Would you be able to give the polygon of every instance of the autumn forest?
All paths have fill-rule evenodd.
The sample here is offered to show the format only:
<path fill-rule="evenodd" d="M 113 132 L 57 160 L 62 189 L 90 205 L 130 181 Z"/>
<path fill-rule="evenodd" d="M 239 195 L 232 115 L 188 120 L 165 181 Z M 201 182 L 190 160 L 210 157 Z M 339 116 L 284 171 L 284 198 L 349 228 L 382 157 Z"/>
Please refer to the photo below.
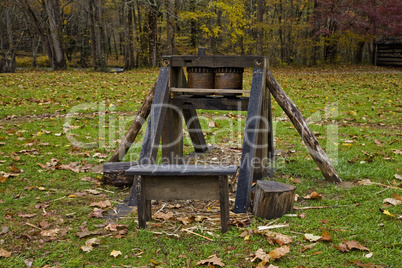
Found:
<path fill-rule="evenodd" d="M 206 47 L 209 54 L 263 55 L 269 57 L 271 64 L 289 65 L 287 64 L 312 65 L 319 63 L 366 63 L 371 62 L 374 42 L 386 38 L 400 37 L 402 32 L 402 7 L 399 0 L 249 0 L 165 0 L 0 0 L 0 34 L 1 58 L 7 58 L 15 64 L 20 58 L 29 58 L 29 64 L 34 68 L 43 57 L 53 69 L 65 69 L 69 66 L 82 67 L 91 67 L 97 70 L 102 70 L 109 66 L 119 66 L 128 69 L 139 67 L 158 66 L 160 55 L 177 54 L 194 54 L 200 46 Z"/>

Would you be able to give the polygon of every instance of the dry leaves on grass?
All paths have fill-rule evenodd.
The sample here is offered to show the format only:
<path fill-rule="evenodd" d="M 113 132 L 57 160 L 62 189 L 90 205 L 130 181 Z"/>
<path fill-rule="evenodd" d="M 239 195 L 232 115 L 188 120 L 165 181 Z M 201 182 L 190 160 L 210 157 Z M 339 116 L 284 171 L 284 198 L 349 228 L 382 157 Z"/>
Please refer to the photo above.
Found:
<path fill-rule="evenodd" d="M 105 200 L 105 201 L 94 202 L 89 205 L 92 207 L 96 206 L 102 208 L 111 207 L 111 202 L 109 200 Z"/>
<path fill-rule="evenodd" d="M 120 255 L 122 255 L 122 252 L 120 251 L 112 250 L 112 253 L 111 251 L 110 256 L 112 256 L 116 258 L 117 257 Z"/>
<path fill-rule="evenodd" d="M 306 196 L 304 196 L 304 199 L 322 199 L 323 197 L 323 196 L 314 191 L 313 192 L 309 194 Z"/>
<path fill-rule="evenodd" d="M 253 262 L 258 259 L 261 260 L 261 261 L 257 267 L 265 267 L 266 264 L 271 260 L 275 260 L 280 258 L 284 256 L 288 253 L 290 252 L 290 251 L 289 247 L 285 245 L 279 248 L 277 248 L 273 250 L 268 253 L 264 253 L 266 252 L 260 248 L 255 253 L 255 257 L 250 261 Z"/>
<path fill-rule="evenodd" d="M 85 251 L 83 252 L 88 252 L 92 251 L 94 245 L 98 245 L 100 244 L 100 240 L 96 238 L 90 238 L 92 239 L 88 239 L 85 243 L 85 245 L 81 246 L 81 250 Z"/>
<path fill-rule="evenodd" d="M 197 265 L 207 265 L 208 267 L 212 267 L 216 265 L 222 267 L 226 266 L 225 265 L 219 257 L 218 258 L 216 254 L 209 256 L 208 259 L 197 262 Z"/>
<path fill-rule="evenodd" d="M 152 216 L 154 218 L 152 219 L 159 220 L 163 220 L 165 221 L 170 219 L 174 217 L 173 213 L 171 212 L 166 213 L 160 212 L 157 213 Z"/>
<path fill-rule="evenodd" d="M 387 203 L 397 206 L 395 205 L 399 205 L 402 204 L 402 196 L 399 195 L 395 193 L 392 196 L 392 198 L 387 198 L 383 200 L 383 203 Z"/>
<path fill-rule="evenodd" d="M 0 257 L 2 257 L 7 258 L 11 256 L 11 252 L 8 251 L 1 248 L 0 249 Z"/>
<path fill-rule="evenodd" d="M 350 241 L 344 241 L 344 243 L 340 243 L 338 246 L 334 245 L 334 249 L 335 248 L 342 252 L 349 252 L 349 251 L 354 249 L 366 251 L 371 251 L 366 247 L 362 246 L 359 242 L 352 240 Z"/>

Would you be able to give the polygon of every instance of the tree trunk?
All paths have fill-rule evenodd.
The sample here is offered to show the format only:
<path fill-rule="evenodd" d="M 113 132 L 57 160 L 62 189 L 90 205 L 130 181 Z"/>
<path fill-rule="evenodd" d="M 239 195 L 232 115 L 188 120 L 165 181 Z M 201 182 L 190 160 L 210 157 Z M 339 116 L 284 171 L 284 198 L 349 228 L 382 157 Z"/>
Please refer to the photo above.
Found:
<path fill-rule="evenodd" d="M 257 45 L 256 43 L 257 50 L 257 54 L 259 55 L 263 55 L 264 51 L 263 50 L 263 29 L 262 27 L 263 23 L 263 19 L 265 11 L 265 1 L 263 0 L 257 0 L 257 8 L 256 12 L 257 18 L 257 28 L 256 33 L 257 31 L 256 37 Z"/>
<path fill-rule="evenodd" d="M 358 41 L 357 48 L 355 54 L 355 63 L 360 64 L 362 63 L 363 59 L 363 51 L 365 43 L 365 42 L 360 41 L 359 43 Z"/>
<path fill-rule="evenodd" d="M 157 64 L 157 19 L 156 14 L 157 10 L 152 6 L 149 7 L 148 16 L 148 36 L 149 40 L 148 41 L 149 61 L 150 66 L 155 67 Z"/>
<path fill-rule="evenodd" d="M 9 60 L 7 68 L 3 68 L 6 69 L 8 73 L 9 72 L 14 73 L 15 71 L 15 60 L 14 41 L 12 31 L 11 12 L 12 12 L 10 8 L 8 7 L 7 6 L 6 15 L 6 23 L 8 42 L 9 46 L 8 47 L 8 52 L 6 56 L 6 60 L 8 55 Z M 2 68 L 4 67 L 3 65 Z"/>
<path fill-rule="evenodd" d="M 127 19 L 125 20 L 126 24 L 125 41 L 125 69 L 130 70 L 134 68 L 135 68 L 134 50 L 133 29 L 133 7 L 132 3 L 125 3 L 124 10 L 124 14 Z"/>
<path fill-rule="evenodd" d="M 175 18 L 175 1 L 177 0 L 169 0 L 166 2 L 167 8 L 167 55 L 171 55 L 175 54 L 175 23 L 176 25 Z"/>
<path fill-rule="evenodd" d="M 62 45 L 61 31 L 60 12 L 60 2 L 57 0 L 46 0 L 46 10 L 48 18 L 50 36 L 52 53 L 53 54 L 52 61 L 52 68 L 55 70 L 65 70 L 67 67 L 64 52 Z"/>
<path fill-rule="evenodd" d="M 92 66 L 95 70 L 106 71 L 107 67 L 107 57 L 105 35 L 103 30 L 102 11 L 102 6 L 100 1 L 96 0 L 89 0 L 88 3 L 89 6 L 88 11 L 88 22 L 90 30 L 90 35 L 92 55 Z"/>
<path fill-rule="evenodd" d="M 287 95 L 276 81 L 272 75 L 268 70 L 267 77 L 267 85 L 271 93 L 289 118 L 302 138 L 310 153 L 310 154 L 322 172 L 325 178 L 330 181 L 339 183 L 341 180 L 329 159 L 319 144 L 312 131 L 308 126 L 306 121 L 297 107 L 289 98 Z"/>

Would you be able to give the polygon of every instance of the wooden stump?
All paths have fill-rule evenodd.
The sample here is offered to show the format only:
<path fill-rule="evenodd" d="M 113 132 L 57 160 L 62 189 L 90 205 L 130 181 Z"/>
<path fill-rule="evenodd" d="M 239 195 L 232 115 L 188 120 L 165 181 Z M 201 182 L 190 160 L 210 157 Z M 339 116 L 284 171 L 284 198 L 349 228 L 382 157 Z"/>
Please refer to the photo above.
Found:
<path fill-rule="evenodd" d="M 261 218 L 267 219 L 271 219 L 278 218 L 292 210 L 294 201 L 294 198 L 296 190 L 295 186 L 285 184 L 273 181 L 264 181 L 258 180 L 256 184 L 256 188 L 254 196 L 253 209 L 253 214 Z"/>

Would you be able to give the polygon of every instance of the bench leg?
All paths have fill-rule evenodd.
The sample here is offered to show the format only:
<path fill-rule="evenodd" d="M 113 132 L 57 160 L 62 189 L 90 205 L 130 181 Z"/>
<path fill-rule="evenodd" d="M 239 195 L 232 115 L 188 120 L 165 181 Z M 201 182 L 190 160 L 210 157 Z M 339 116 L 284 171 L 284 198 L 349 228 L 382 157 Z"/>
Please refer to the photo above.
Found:
<path fill-rule="evenodd" d="M 219 176 L 219 187 L 220 203 L 221 223 L 221 227 L 222 233 L 226 232 L 228 228 L 229 216 L 229 194 L 228 177 L 226 176 Z"/>
<path fill-rule="evenodd" d="M 136 190 L 137 192 L 137 206 L 138 216 L 139 228 L 146 228 L 147 212 L 147 203 L 145 199 L 145 192 L 143 188 L 144 185 L 143 180 L 144 180 L 142 176 L 137 176 Z"/>

